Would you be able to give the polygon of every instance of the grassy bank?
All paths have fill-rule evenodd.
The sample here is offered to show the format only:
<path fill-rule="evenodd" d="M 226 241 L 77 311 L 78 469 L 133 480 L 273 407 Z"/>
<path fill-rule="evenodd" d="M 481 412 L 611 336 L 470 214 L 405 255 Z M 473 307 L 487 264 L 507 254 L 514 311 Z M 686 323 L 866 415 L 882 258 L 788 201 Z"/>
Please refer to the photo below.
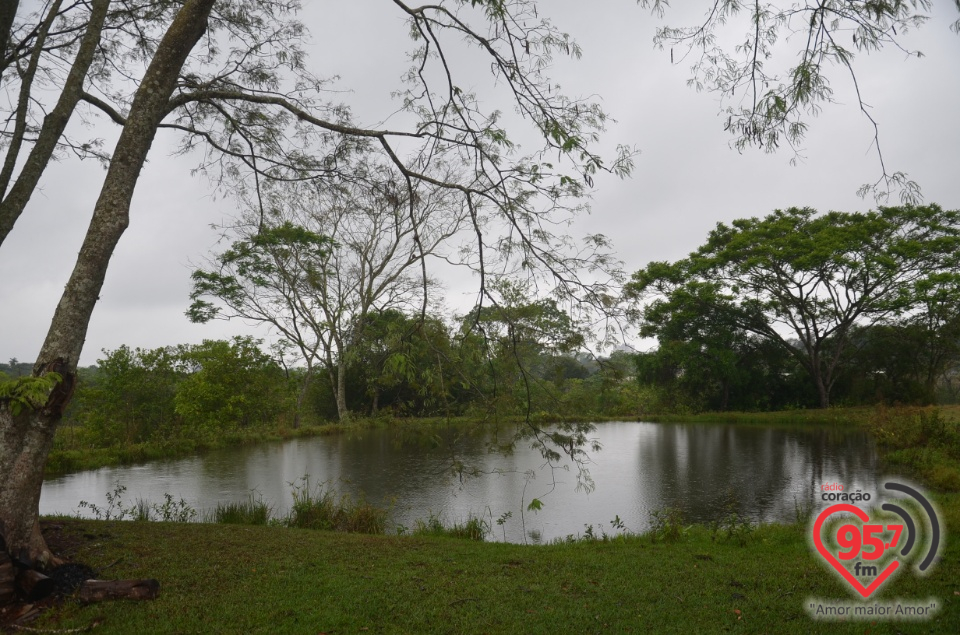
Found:
<path fill-rule="evenodd" d="M 142 443 L 101 447 L 86 447 L 82 449 L 69 449 L 63 439 L 72 433 L 67 425 L 57 430 L 57 436 L 46 466 L 46 475 L 58 475 L 83 470 L 112 466 L 137 464 L 153 460 L 179 458 L 214 449 L 295 438 L 330 435 L 342 433 L 348 430 L 350 426 L 331 424 L 304 426 L 296 429 L 288 428 L 242 430 L 225 435 L 211 442 L 199 442 L 188 439 L 174 439 L 159 443 Z"/>
<path fill-rule="evenodd" d="M 57 430 L 55 442 L 47 463 L 46 472 L 48 476 L 59 475 L 77 471 L 122 465 L 131 465 L 154 460 L 180 458 L 215 449 L 296 438 L 340 434 L 387 428 L 412 436 L 433 434 L 440 428 L 454 426 L 465 428 L 486 426 L 493 423 L 511 427 L 525 422 L 524 417 L 489 417 L 473 416 L 421 418 L 381 416 L 353 418 L 349 423 L 329 423 L 305 425 L 296 429 L 281 426 L 276 428 L 262 427 L 234 431 L 212 440 L 201 442 L 190 439 L 166 439 L 162 442 L 150 442 L 102 447 L 77 442 L 70 436 L 79 434 L 70 426 L 63 426 Z M 542 426 L 560 421 L 606 421 L 623 420 L 623 417 L 608 417 L 562 416 L 539 414 L 531 420 Z"/>
<path fill-rule="evenodd" d="M 735 541 L 714 541 L 708 529 L 692 528 L 676 542 L 654 542 L 647 537 L 533 547 L 425 536 L 405 537 L 367 536 L 270 527 L 57 520 L 46 536 L 71 548 L 70 556 L 98 568 L 122 558 L 110 571 L 110 578 L 154 577 L 162 581 L 160 599 L 142 603 L 111 602 L 83 607 L 69 602 L 31 626 L 56 629 L 83 628 L 99 620 L 98 633 L 257 633 L 454 633 L 716 632 L 861 633 L 960 632 L 960 542 L 948 540 L 943 559 L 925 579 L 905 570 L 870 601 L 936 598 L 939 610 L 932 622 L 815 622 L 805 613 L 809 598 L 852 599 L 848 590 L 809 552 L 805 525 L 768 526 L 757 529 L 743 547 Z M 960 499 L 956 496 L 938 498 L 947 528 L 960 526 Z"/>
<path fill-rule="evenodd" d="M 644 417 L 644 420 L 659 423 L 712 423 L 746 425 L 822 425 L 855 426 L 861 425 L 868 420 L 874 411 L 873 407 L 853 407 L 849 408 L 812 409 L 760 412 L 709 412 L 682 415 L 668 414 L 654 414 Z"/>

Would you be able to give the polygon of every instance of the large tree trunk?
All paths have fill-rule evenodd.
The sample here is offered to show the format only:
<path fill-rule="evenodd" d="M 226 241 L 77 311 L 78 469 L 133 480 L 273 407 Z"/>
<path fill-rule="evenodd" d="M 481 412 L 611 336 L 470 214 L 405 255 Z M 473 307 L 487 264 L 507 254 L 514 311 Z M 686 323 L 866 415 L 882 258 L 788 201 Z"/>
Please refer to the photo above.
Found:
<path fill-rule="evenodd" d="M 4 545 L 12 558 L 29 567 L 39 560 L 39 565 L 49 564 L 50 555 L 42 538 L 37 520 L 39 500 L 43 476 L 43 470 L 53 439 L 53 419 L 43 411 L 33 412 L 25 410 L 14 416 L 9 407 L 3 406 L 0 410 L 0 538 L 0 546 Z M 72 376 L 66 379 L 61 386 L 73 381 Z"/>
<path fill-rule="evenodd" d="M 818 392 L 819 402 L 819 407 L 823 409 L 828 408 L 830 404 L 829 397 L 829 388 L 822 375 L 818 371 L 814 376 L 814 381 Z"/>
<path fill-rule="evenodd" d="M 204 32 L 214 0 L 187 0 L 162 39 L 137 91 L 128 117 L 120 136 L 75 267 L 62 296 L 34 369 L 35 377 L 52 370 L 63 375 L 63 382 L 53 390 L 46 404 L 37 410 L 26 410 L 14 417 L 7 405 L 0 407 L 0 438 L 4 442 L 0 451 L 0 532 L 8 552 L 29 566 L 43 566 L 51 560 L 51 555 L 39 531 L 38 506 L 44 467 L 57 425 L 70 398 L 76 375 L 76 368 L 92 313 L 102 287 L 109 261 L 120 238 L 128 225 L 130 203 L 137 181 L 160 122 L 168 111 L 168 103 L 185 60 Z"/>

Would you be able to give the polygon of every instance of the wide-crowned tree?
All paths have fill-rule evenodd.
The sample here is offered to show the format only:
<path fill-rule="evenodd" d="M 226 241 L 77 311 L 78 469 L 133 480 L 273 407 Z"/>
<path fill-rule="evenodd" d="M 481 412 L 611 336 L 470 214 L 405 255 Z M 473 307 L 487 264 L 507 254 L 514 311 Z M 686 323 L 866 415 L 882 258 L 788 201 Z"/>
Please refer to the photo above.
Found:
<path fill-rule="evenodd" d="M 705 244 L 687 258 L 673 263 L 655 262 L 635 273 L 626 290 L 632 298 L 649 302 L 640 311 L 641 328 L 652 336 L 683 321 L 677 314 L 686 313 L 713 324 L 723 324 L 762 337 L 795 357 L 809 375 L 821 407 L 826 408 L 854 327 L 876 323 L 894 316 L 910 314 L 925 307 L 930 281 L 956 275 L 960 261 L 960 213 L 933 206 L 882 207 L 869 213 L 832 212 L 818 216 L 812 208 L 779 210 L 762 219 L 750 218 L 716 226 Z"/>
<path fill-rule="evenodd" d="M 652 384 L 660 389 L 666 405 L 675 409 L 748 410 L 781 406 L 787 398 L 783 377 L 796 363 L 774 344 L 747 331 L 738 324 L 737 311 L 727 310 L 734 307 L 715 303 L 718 283 L 706 282 L 677 289 L 661 302 L 651 303 L 644 312 L 639 334 L 644 337 L 657 337 L 657 350 L 639 354 L 636 359 L 637 378 L 641 384 Z"/>

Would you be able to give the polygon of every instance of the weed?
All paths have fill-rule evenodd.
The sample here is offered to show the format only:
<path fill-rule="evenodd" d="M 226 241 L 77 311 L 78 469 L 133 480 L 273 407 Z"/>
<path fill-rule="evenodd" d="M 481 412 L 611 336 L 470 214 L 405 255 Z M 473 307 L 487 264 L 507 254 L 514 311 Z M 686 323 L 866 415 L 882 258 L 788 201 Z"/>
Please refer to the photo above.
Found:
<path fill-rule="evenodd" d="M 755 528 L 754 522 L 741 514 L 739 500 L 735 491 L 731 489 L 727 491 L 724 509 L 719 518 L 708 524 L 711 531 L 711 540 L 716 541 L 731 541 L 741 546 L 745 546 Z"/>
<path fill-rule="evenodd" d="M 106 507 L 100 507 L 93 503 L 85 501 L 80 501 L 77 508 L 88 509 L 95 519 L 100 520 L 122 520 L 127 517 L 131 510 L 123 509 L 122 495 L 128 489 L 117 480 L 112 491 L 106 493 L 106 497 L 107 503 Z"/>
<path fill-rule="evenodd" d="M 165 502 L 160 505 L 153 504 L 151 507 L 152 512 L 156 514 L 156 520 L 164 522 L 178 522 L 182 523 L 194 521 L 197 516 L 197 511 L 186 502 L 182 497 L 176 502 L 173 501 L 173 496 L 168 493 L 164 493 Z"/>
<path fill-rule="evenodd" d="M 631 534 L 617 514 L 614 519 L 609 522 L 613 530 L 620 533 L 609 534 L 599 525 L 599 530 L 592 524 L 584 524 L 584 534 L 580 535 L 569 534 L 564 538 L 554 539 L 550 544 L 570 544 L 592 542 L 609 542 L 613 540 L 625 540 Z M 535 542 L 541 542 L 539 535 Z"/>
<path fill-rule="evenodd" d="M 117 480 L 112 491 L 106 494 L 107 504 L 105 508 L 86 501 L 80 501 L 77 509 L 87 509 L 98 520 L 120 520 L 129 519 L 142 522 L 155 520 L 165 522 L 190 522 L 196 518 L 197 512 L 182 498 L 175 503 L 172 494 L 164 493 L 165 502 L 161 505 L 151 504 L 145 499 L 139 498 L 129 509 L 123 506 L 122 495 L 128 489 Z"/>
<path fill-rule="evenodd" d="M 681 509 L 672 507 L 665 507 L 667 508 L 658 509 L 651 512 L 651 528 L 649 534 L 653 542 L 661 541 L 672 542 L 679 540 L 688 530 L 684 525 L 684 515 Z"/>
<path fill-rule="evenodd" d="M 806 526 L 812 517 L 812 503 L 800 501 L 795 495 L 794 499 L 795 515 L 795 520 L 796 524 Z"/>
<path fill-rule="evenodd" d="M 614 519 L 610 521 L 612 528 L 613 529 L 622 533 L 624 533 L 626 528 L 625 525 L 620 518 L 618 514 L 616 514 Z"/>
<path fill-rule="evenodd" d="M 506 542 L 505 524 L 508 519 L 512 517 L 512 511 L 507 511 L 499 516 L 497 520 L 496 519 L 496 524 L 501 527 L 503 534 L 504 542 Z"/>
<path fill-rule="evenodd" d="M 150 504 L 146 499 L 138 498 L 133 507 L 128 510 L 131 515 L 131 519 L 136 522 L 147 522 L 153 520 L 152 516 L 152 512 Z"/>
<path fill-rule="evenodd" d="M 715 541 L 729 541 L 734 542 L 740 546 L 745 546 L 756 527 L 750 519 L 741 515 L 737 510 L 728 511 L 710 525 L 712 532 L 711 538 Z"/>

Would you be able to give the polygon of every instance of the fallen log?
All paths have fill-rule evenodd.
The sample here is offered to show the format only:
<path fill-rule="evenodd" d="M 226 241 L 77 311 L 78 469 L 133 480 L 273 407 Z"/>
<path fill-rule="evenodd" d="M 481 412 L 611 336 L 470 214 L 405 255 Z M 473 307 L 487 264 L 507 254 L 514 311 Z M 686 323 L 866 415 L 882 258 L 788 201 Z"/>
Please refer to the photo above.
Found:
<path fill-rule="evenodd" d="M 0 551 L 0 608 L 13 602 L 16 596 L 16 585 L 15 587 L 16 574 L 13 563 L 5 552 Z"/>
<path fill-rule="evenodd" d="M 79 601 L 89 603 L 110 600 L 122 599 L 143 600 L 154 599 L 158 596 L 160 585 L 156 579 L 133 579 L 131 580 L 87 580 L 81 584 L 76 596 Z"/>
<path fill-rule="evenodd" d="M 55 581 L 51 578 L 35 570 L 29 569 L 24 569 L 16 577 L 17 586 L 23 595 L 29 601 L 35 601 L 43 598 L 51 594 L 54 589 Z"/>

